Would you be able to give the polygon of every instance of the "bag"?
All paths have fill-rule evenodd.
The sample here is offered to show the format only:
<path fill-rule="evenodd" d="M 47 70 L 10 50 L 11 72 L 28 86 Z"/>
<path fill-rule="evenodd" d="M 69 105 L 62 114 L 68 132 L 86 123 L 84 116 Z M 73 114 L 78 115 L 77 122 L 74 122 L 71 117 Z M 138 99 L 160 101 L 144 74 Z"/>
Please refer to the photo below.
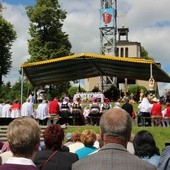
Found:
<path fill-rule="evenodd" d="M 52 153 L 46 161 L 41 165 L 39 169 L 42 170 L 48 162 L 58 151 L 57 149 L 56 151 Z"/>

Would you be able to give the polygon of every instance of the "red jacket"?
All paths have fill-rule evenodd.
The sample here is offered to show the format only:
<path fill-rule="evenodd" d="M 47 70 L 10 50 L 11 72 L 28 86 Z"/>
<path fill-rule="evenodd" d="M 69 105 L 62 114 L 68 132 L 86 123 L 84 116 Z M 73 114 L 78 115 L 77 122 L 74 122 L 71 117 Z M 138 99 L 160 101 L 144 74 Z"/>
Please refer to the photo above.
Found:
<path fill-rule="evenodd" d="M 59 105 L 58 100 L 55 99 L 49 103 L 49 114 L 59 114 Z"/>
<path fill-rule="evenodd" d="M 21 109 L 21 105 L 19 103 L 15 103 L 9 108 L 12 110 L 18 109 L 19 111 Z"/>
<path fill-rule="evenodd" d="M 166 109 L 165 117 L 170 117 L 170 106 L 167 106 Z"/>
<path fill-rule="evenodd" d="M 156 103 L 154 103 L 151 110 L 151 115 L 154 116 L 162 116 L 162 112 L 161 114 L 162 110 L 162 106 L 160 102 Z"/>

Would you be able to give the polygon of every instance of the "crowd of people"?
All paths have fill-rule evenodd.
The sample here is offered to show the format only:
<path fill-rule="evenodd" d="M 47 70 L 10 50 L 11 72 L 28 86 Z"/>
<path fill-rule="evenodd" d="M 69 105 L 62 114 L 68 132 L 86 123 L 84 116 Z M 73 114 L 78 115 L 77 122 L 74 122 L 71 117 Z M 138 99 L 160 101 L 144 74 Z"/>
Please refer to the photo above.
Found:
<path fill-rule="evenodd" d="M 170 126 L 170 101 L 168 98 L 167 101 L 166 100 L 165 104 L 164 106 L 160 100 L 161 99 L 155 98 L 157 97 L 151 98 L 151 99 L 146 96 L 144 96 L 138 106 L 138 111 L 139 109 L 138 116 L 138 125 L 141 126 L 152 126 L 152 122 L 153 124 L 153 126 L 157 126 L 168 127 Z"/>
<path fill-rule="evenodd" d="M 102 100 L 96 97 L 92 97 L 88 104 L 84 102 L 79 95 L 75 96 L 73 102 L 67 96 L 60 100 L 55 97 L 50 101 L 44 99 L 38 102 L 36 109 L 34 106 L 34 101 L 31 94 L 21 106 L 18 100 L 14 101 L 12 105 L 8 99 L 4 104 L 0 99 L 0 117 L 4 118 L 3 123 L 8 125 L 10 121 L 18 117 L 27 116 L 35 118 L 39 123 L 41 125 L 46 125 L 59 123 L 60 125 L 64 124 L 77 125 L 84 125 L 86 124 L 99 125 L 100 116 L 109 109 L 114 108 L 122 108 L 128 112 L 134 121 L 139 126 L 152 126 L 152 125 L 156 126 L 169 127 L 170 125 L 170 100 L 168 97 L 164 106 L 159 98 L 149 98 L 148 96 L 142 95 L 142 96 L 138 105 L 138 110 L 134 109 L 129 96 L 125 96 L 121 102 L 111 103 L 109 99 L 105 97 L 102 98 Z"/>
<path fill-rule="evenodd" d="M 104 98 L 102 103 L 99 99 L 95 97 L 92 97 L 91 102 L 85 107 L 83 106 L 81 98 L 79 96 L 77 97 L 72 101 L 70 101 L 69 97 L 65 97 L 60 101 L 55 97 L 50 101 L 44 99 L 38 103 L 36 108 L 35 109 L 34 104 L 31 96 L 30 98 L 30 95 L 22 105 L 18 100 L 14 101 L 12 105 L 8 99 L 4 104 L 1 100 L 0 103 L 0 117 L 4 118 L 3 123 L 7 125 L 8 125 L 9 121 L 9 119 L 14 119 L 20 117 L 27 116 L 35 118 L 39 123 L 41 125 L 54 124 L 58 121 L 59 124 L 71 124 L 73 121 L 68 117 L 72 116 L 76 120 L 75 124 L 82 125 L 86 125 L 84 124 L 90 123 L 90 121 L 89 117 L 97 117 L 96 120 L 94 118 L 92 124 L 99 124 L 99 119 L 102 114 L 102 113 L 111 108 L 112 108 L 112 106 L 108 98 Z"/>
<path fill-rule="evenodd" d="M 102 114 L 99 125 L 100 130 L 100 134 L 96 134 L 96 132 L 90 129 L 86 129 L 81 132 L 77 131 L 71 132 L 65 134 L 64 129 L 58 124 L 48 125 L 43 133 L 43 141 L 40 141 L 41 130 L 37 121 L 33 118 L 27 116 L 14 119 L 8 126 L 7 135 L 7 141 L 1 144 L 1 153 L 0 155 L 1 161 L 0 170 L 21 170 L 25 169 L 30 170 L 36 170 L 40 169 L 47 170 L 87 170 L 91 169 L 96 170 L 102 170 L 104 169 L 109 170 L 113 169 L 118 170 L 168 170 L 170 166 L 170 156 L 169 151 L 170 145 L 166 144 L 165 148 L 161 154 L 151 133 L 146 130 L 140 130 L 136 135 L 132 134 L 132 119 L 129 113 L 123 109 L 119 108 L 112 108 Z M 5 152 L 9 154 L 4 155 Z M 133 145 L 128 145 L 130 143 Z"/>

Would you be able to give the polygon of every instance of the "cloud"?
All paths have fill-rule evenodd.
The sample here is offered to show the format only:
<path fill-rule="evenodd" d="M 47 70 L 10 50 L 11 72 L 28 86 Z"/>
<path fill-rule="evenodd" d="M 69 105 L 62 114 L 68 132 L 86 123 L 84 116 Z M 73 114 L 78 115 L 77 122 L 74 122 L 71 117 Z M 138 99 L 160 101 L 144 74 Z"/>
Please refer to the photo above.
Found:
<path fill-rule="evenodd" d="M 14 29 L 17 33 L 17 38 L 15 42 L 14 42 L 11 50 L 12 52 L 12 68 L 10 72 L 10 74 L 3 78 L 3 81 L 6 82 L 10 81 L 12 84 L 16 82 L 19 79 L 20 75 L 19 76 L 20 65 L 24 63 L 29 56 L 28 51 L 27 39 L 29 38 L 28 29 L 29 25 L 29 21 L 27 16 L 25 12 L 25 7 L 22 5 L 11 5 L 6 3 L 2 3 L 5 8 L 3 12 L 3 17 L 12 24 L 13 24 L 14 28 Z"/>
<path fill-rule="evenodd" d="M 156 62 L 161 62 L 162 69 L 166 69 L 167 73 L 170 74 L 170 68 L 168 68 L 170 61 L 170 56 L 169 58 L 170 50 L 169 46 L 170 42 L 170 9 L 169 11 L 170 1 L 168 0 L 144 0 L 140 1 L 134 0 L 117 0 L 118 6 L 117 10 L 118 14 L 118 27 L 124 25 L 129 28 L 129 41 L 141 42 L 141 44 L 148 52 L 150 56 L 154 58 Z M 69 39 L 72 45 L 72 52 L 77 53 L 100 53 L 100 36 L 99 29 L 100 25 L 99 20 L 100 16 L 99 12 L 100 6 L 100 1 L 94 0 L 75 0 L 67 1 L 59 0 L 61 8 L 67 11 L 67 17 L 64 23 L 63 30 L 69 34 Z M 13 53 L 13 66 L 12 71 L 13 73 L 19 70 L 21 64 L 29 57 L 27 44 L 27 40 L 29 37 L 28 30 L 29 24 L 29 20 L 25 12 L 25 6 L 21 5 L 12 5 L 5 3 L 6 8 L 3 13 L 4 17 L 9 21 L 14 24 L 14 28 L 17 31 L 18 37 L 12 49 Z M 5 80 L 9 80 L 11 76 L 11 72 L 10 74 Z M 170 87 L 168 83 L 166 87 Z M 16 81 L 18 78 L 16 76 Z"/>
<path fill-rule="evenodd" d="M 76 53 L 80 53 L 84 52 L 89 53 L 100 53 L 100 46 L 99 41 L 100 43 L 99 37 L 100 39 L 99 28 L 99 3 L 95 1 L 90 0 L 84 1 L 80 1 L 75 0 L 71 1 L 61 1 L 61 7 L 67 11 L 67 17 L 64 23 L 64 25 L 63 30 L 69 34 L 69 37 L 72 44 L 72 52 Z"/>
<path fill-rule="evenodd" d="M 158 83 L 159 95 L 162 96 L 163 94 L 165 97 L 167 92 L 170 88 L 170 83 Z"/>

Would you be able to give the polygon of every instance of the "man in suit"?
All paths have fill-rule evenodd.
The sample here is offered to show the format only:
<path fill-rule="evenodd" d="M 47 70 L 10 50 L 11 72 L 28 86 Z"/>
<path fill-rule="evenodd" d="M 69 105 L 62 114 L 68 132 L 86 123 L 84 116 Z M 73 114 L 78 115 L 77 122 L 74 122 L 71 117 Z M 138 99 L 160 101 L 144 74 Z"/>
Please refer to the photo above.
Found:
<path fill-rule="evenodd" d="M 154 166 L 147 162 L 129 153 L 126 148 L 127 147 L 127 143 L 130 139 L 132 127 L 132 124 L 130 115 L 124 110 L 120 108 L 114 108 L 107 111 L 107 112 L 103 114 L 100 120 L 100 123 L 101 137 L 104 143 L 104 145 L 97 153 L 90 155 L 85 158 L 74 163 L 72 167 L 72 170 L 90 170 L 88 169 L 97 170 L 150 170 L 157 170 Z"/>

